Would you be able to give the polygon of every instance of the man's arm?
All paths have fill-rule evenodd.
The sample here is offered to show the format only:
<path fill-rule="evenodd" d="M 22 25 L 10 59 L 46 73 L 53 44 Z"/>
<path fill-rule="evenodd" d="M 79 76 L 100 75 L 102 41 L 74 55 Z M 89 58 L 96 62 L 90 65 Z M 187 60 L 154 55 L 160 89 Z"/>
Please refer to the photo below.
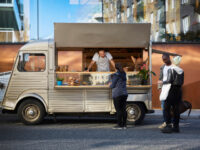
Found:
<path fill-rule="evenodd" d="M 89 71 L 94 64 L 95 62 L 96 61 L 92 60 L 88 67 L 87 71 Z"/>
<path fill-rule="evenodd" d="M 174 79 L 173 78 L 173 74 L 172 69 L 169 69 L 167 73 L 167 80 L 162 82 L 164 83 L 162 84 L 167 84 L 172 83 Z"/>
<path fill-rule="evenodd" d="M 110 62 L 113 68 L 116 70 L 115 65 L 115 63 L 113 59 L 111 59 Z"/>
<path fill-rule="evenodd" d="M 164 66 L 165 65 L 161 66 L 160 70 L 160 74 L 159 79 L 161 82 L 163 79 L 163 70 Z"/>

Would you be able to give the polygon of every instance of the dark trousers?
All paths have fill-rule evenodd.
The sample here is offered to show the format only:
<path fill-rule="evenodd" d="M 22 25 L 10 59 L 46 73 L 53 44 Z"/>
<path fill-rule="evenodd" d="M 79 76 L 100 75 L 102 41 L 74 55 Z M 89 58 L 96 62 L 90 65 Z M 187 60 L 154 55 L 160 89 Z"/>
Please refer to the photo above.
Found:
<path fill-rule="evenodd" d="M 165 113 L 164 113 L 166 121 L 166 124 L 170 124 L 173 116 L 173 126 L 175 127 L 179 127 L 179 121 L 180 117 L 179 108 L 179 104 L 182 98 L 182 94 L 181 87 L 171 86 L 171 88 L 169 92 L 169 94 L 166 100 L 165 101 L 164 109 Z M 173 115 L 172 117 L 171 110 L 173 114 Z"/>
<path fill-rule="evenodd" d="M 117 124 L 121 127 L 127 126 L 126 125 L 127 115 L 126 108 L 126 104 L 127 96 L 121 96 L 114 98 L 114 104 L 117 114 Z"/>

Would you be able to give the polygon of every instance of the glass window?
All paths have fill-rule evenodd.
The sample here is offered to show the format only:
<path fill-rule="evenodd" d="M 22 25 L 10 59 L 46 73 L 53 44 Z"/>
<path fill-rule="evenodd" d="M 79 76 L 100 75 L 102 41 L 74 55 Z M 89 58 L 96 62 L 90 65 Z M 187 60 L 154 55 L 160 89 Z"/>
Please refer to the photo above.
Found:
<path fill-rule="evenodd" d="M 174 34 L 177 35 L 176 24 L 177 23 L 173 22 L 173 26 Z"/>
<path fill-rule="evenodd" d="M 110 11 L 113 11 L 113 4 L 111 2 L 110 7 Z"/>
<path fill-rule="evenodd" d="M 182 0 L 182 4 L 184 4 L 188 3 L 188 0 Z"/>
<path fill-rule="evenodd" d="M 198 21 L 200 24 L 200 14 L 198 14 Z"/>
<path fill-rule="evenodd" d="M 150 21 L 152 25 L 153 23 L 153 13 L 151 13 L 150 17 Z"/>
<path fill-rule="evenodd" d="M 127 8 L 127 17 L 130 17 L 130 8 Z"/>
<path fill-rule="evenodd" d="M 158 30 L 155 35 L 155 41 L 158 41 L 159 34 Z"/>
<path fill-rule="evenodd" d="M 175 7 L 175 0 L 171 0 L 172 5 L 171 3 L 172 9 L 176 8 Z"/>
<path fill-rule="evenodd" d="M 171 33 L 171 31 L 168 23 L 166 26 L 167 33 Z"/>
<path fill-rule="evenodd" d="M 45 55 L 43 54 L 24 53 L 23 55 L 19 55 L 18 67 L 17 67 L 20 72 L 41 72 L 45 71 L 46 66 L 45 64 L 46 60 L 45 59 Z"/>
<path fill-rule="evenodd" d="M 168 0 L 165 1 L 166 5 L 166 11 L 168 11 Z"/>
<path fill-rule="evenodd" d="M 157 12 L 157 21 L 159 21 L 160 20 L 161 10 L 160 8 Z"/>
<path fill-rule="evenodd" d="M 183 32 L 186 33 L 187 33 L 187 32 L 189 29 L 189 17 L 186 17 L 182 19 L 183 28 Z"/>
<path fill-rule="evenodd" d="M 0 3 L 12 3 L 12 0 L 0 0 Z"/>

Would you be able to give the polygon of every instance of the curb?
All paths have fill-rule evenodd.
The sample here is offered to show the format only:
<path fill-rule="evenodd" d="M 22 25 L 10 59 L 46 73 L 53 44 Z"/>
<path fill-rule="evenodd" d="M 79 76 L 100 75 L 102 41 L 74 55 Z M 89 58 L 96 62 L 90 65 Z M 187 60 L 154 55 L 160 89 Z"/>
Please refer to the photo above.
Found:
<path fill-rule="evenodd" d="M 192 110 L 191 111 L 189 118 L 188 115 L 188 111 L 187 111 L 182 114 L 181 113 L 181 117 L 184 121 L 184 119 L 200 119 L 200 109 L 194 109 Z M 163 117 L 162 112 L 163 111 L 159 109 L 155 109 L 154 108 L 155 112 L 151 114 L 147 114 L 147 116 L 156 117 L 160 117 L 158 118 L 162 117 L 161 118 Z"/>

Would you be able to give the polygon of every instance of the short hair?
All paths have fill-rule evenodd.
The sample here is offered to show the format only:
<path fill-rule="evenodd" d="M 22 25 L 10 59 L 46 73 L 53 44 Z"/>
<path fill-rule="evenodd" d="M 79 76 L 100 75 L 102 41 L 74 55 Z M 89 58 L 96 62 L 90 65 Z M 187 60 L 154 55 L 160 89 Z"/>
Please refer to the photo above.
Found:
<path fill-rule="evenodd" d="M 98 49 L 98 53 L 100 51 L 104 51 L 105 53 L 105 49 Z"/>
<path fill-rule="evenodd" d="M 168 53 L 163 53 L 162 57 L 164 57 L 164 56 L 168 58 L 170 57 Z"/>
<path fill-rule="evenodd" d="M 121 64 L 122 63 L 116 63 L 115 66 L 116 69 L 121 72 L 124 72 L 123 67 Z"/>

